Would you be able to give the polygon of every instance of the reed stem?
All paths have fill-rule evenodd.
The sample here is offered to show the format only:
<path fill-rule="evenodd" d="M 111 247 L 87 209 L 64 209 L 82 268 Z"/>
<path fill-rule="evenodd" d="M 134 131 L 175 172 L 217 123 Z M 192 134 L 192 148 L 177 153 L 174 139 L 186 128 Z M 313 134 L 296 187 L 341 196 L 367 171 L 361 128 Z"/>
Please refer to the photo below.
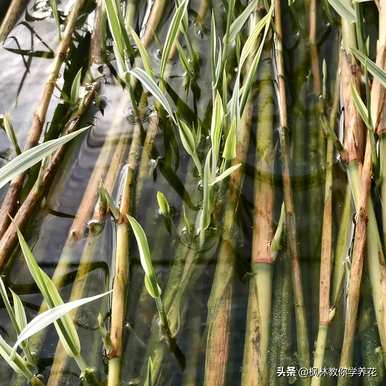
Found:
<path fill-rule="evenodd" d="M 271 48 L 269 44 L 263 55 L 260 76 L 260 85 L 257 99 L 258 109 L 257 114 L 258 118 L 256 136 L 256 158 L 254 231 L 252 245 L 252 258 L 251 265 L 254 276 L 250 281 L 248 302 L 246 336 L 245 338 L 243 367 L 241 385 L 249 386 L 268 383 L 268 355 L 271 324 L 272 289 L 273 264 L 275 259 L 274 255 L 277 251 L 272 251 L 274 234 L 273 228 L 274 216 L 274 170 L 275 156 L 273 138 L 274 127 L 273 118 L 274 110 Z"/>
<path fill-rule="evenodd" d="M 14 27 L 20 16 L 28 4 L 29 0 L 12 0 L 12 1 L 2 22 L 0 26 L 0 43 L 4 42 L 8 35 Z"/>
<path fill-rule="evenodd" d="M 283 38 L 281 14 L 281 0 L 275 0 L 275 49 L 278 84 L 279 111 L 280 125 L 280 139 L 282 160 L 284 197 L 286 223 L 287 239 L 291 260 L 296 322 L 297 340 L 297 346 L 299 358 L 299 366 L 308 368 L 310 364 L 310 354 L 304 300 L 301 275 L 301 271 L 297 241 L 297 234 L 295 212 L 293 201 L 293 195 L 291 181 L 288 122 L 287 117 L 287 106 L 285 84 L 285 79 L 282 36 Z M 309 379 L 303 379 L 304 384 L 309 384 Z"/>
<path fill-rule="evenodd" d="M 111 343 L 111 351 L 109 354 L 109 365 L 108 386 L 117 386 L 120 384 L 121 372 L 121 358 L 123 350 L 123 334 L 127 294 L 129 267 L 129 234 L 128 225 L 125 219 L 127 215 L 131 214 L 133 198 L 135 194 L 135 179 L 140 151 L 141 141 L 141 132 L 140 125 L 136 123 L 134 129 L 132 141 L 128 158 L 127 170 L 124 183 L 120 206 L 120 218 L 116 227 L 117 235 L 117 244 L 114 261 L 115 267 L 112 300 L 110 337 Z"/>
<path fill-rule="evenodd" d="M 334 143 L 332 139 L 328 137 L 326 145 L 326 156 L 324 198 L 323 219 L 321 243 L 320 284 L 319 295 L 319 329 L 315 348 L 313 368 L 321 369 L 323 366 L 329 325 L 333 314 L 330 307 L 331 281 L 333 250 L 333 199 L 332 195 L 333 191 L 333 174 L 334 152 Z M 340 93 L 339 74 L 335 81 L 335 90 L 331 112 L 329 121 L 330 129 L 334 131 L 339 105 Z M 314 74 L 314 88 L 316 96 L 321 94 L 320 75 Z M 316 24 L 316 5 L 312 0 L 310 11 L 311 25 Z M 321 376 L 314 376 L 311 381 L 311 386 L 319 386 L 321 382 Z M 316 46 L 312 52 L 312 61 L 316 61 L 318 57 Z M 318 108 L 320 114 L 324 113 L 324 105 L 321 103 Z M 315 36 L 310 37 L 311 42 L 315 42 Z M 310 31 L 317 27 L 313 26 Z M 313 67 L 317 67 L 315 63 Z M 317 68 L 319 71 L 319 64 Z"/>

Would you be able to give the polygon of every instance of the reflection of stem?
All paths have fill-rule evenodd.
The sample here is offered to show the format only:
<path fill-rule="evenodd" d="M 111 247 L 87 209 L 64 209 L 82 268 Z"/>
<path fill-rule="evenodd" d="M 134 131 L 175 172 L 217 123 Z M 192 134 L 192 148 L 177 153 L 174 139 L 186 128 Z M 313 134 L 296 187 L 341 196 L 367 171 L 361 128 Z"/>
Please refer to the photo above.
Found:
<path fill-rule="evenodd" d="M 310 356 L 306 318 L 301 273 L 297 240 L 297 234 L 295 212 L 293 201 L 293 196 L 290 166 L 289 137 L 288 128 L 286 90 L 283 54 L 281 6 L 281 0 L 275 0 L 275 49 L 278 81 L 280 128 L 280 138 L 283 166 L 283 178 L 284 200 L 286 215 L 286 225 L 287 237 L 292 266 L 293 284 L 297 337 L 297 347 L 299 355 L 299 366 L 308 368 L 310 363 Z M 310 381 L 303 378 L 305 385 Z"/>
<path fill-rule="evenodd" d="M 86 0 L 80 0 L 75 3 L 70 14 L 67 19 L 67 24 L 61 41 L 57 49 L 55 58 L 53 62 L 51 72 L 45 85 L 43 93 L 32 119 L 32 123 L 28 133 L 24 150 L 26 150 L 36 146 L 41 136 L 42 131 L 45 122 L 48 109 L 62 65 L 66 58 L 68 50 L 72 40 L 73 33 L 75 29 L 77 20 L 83 6 Z M 23 185 L 25 174 L 21 174 L 12 181 L 2 204 L 0 211 L 0 236 L 3 236 L 9 225 L 9 214 L 13 215 L 16 207 L 20 191 Z"/>
<path fill-rule="evenodd" d="M 6 39 L 8 35 L 14 27 L 18 19 L 25 8 L 29 0 L 13 0 L 9 7 L 0 27 L 0 44 Z"/>

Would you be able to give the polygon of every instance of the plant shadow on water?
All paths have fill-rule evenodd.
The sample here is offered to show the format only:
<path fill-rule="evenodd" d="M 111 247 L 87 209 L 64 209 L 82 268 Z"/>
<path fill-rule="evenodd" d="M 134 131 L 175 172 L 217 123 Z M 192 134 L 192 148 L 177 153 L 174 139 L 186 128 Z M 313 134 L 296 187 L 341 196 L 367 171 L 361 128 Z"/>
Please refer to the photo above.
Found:
<path fill-rule="evenodd" d="M 22 230 L 41 268 L 52 278 L 65 301 L 96 295 L 114 288 L 113 295 L 71 312 L 86 363 L 111 385 L 257 385 L 248 369 L 258 366 L 261 385 L 310 384 L 295 376 L 278 377 L 277 368 L 302 367 L 303 353 L 298 338 L 304 333 L 312 356 L 319 331 L 321 256 L 322 251 L 327 168 L 332 170 L 332 261 L 341 263 L 342 273 L 332 272 L 328 305 L 335 313 L 328 322 L 329 331 L 323 352 L 322 367 L 338 368 L 345 325 L 346 299 L 350 273 L 346 258 L 352 256 L 355 233 L 354 211 L 348 179 L 349 167 L 337 149 L 327 155 L 326 142 L 334 136 L 322 125 L 333 109 L 342 33 L 337 15 L 327 1 L 318 3 L 317 51 L 320 58 L 323 98 L 315 90 L 308 26 L 308 1 L 282 2 L 286 101 L 288 112 L 289 146 L 283 150 L 280 77 L 278 73 L 277 27 L 271 28 L 273 11 L 261 0 L 234 31 L 226 25 L 250 6 L 245 1 L 209 2 L 196 0 L 172 2 L 125 2 L 125 16 L 117 25 L 131 25 L 145 43 L 148 23 L 160 23 L 142 51 L 129 27 L 119 43 L 112 21 L 113 6 L 104 0 L 102 43 L 96 36 L 101 2 L 86 1 L 48 108 L 42 135 L 46 141 L 58 137 L 73 119 L 79 127 L 92 126 L 67 146 L 54 176 L 49 179 L 38 204 Z M 58 1 L 58 21 L 51 2 L 31 1 L 0 49 L 1 86 L 0 113 L 9 112 L 21 149 L 25 145 L 31 120 L 51 70 L 59 38 L 57 21 L 64 22 L 74 1 Z M 349 385 L 383 385 L 384 368 L 369 268 L 364 268 L 351 367 L 377 368 L 377 378 L 349 378 Z M 37 371 L 49 385 L 80 385 L 78 364 L 67 355 L 52 325 L 28 341 L 37 356 Z M 5 286 L 21 296 L 28 321 L 47 308 L 18 247 L 13 249 L 3 275 Z M 288 220 L 286 189 L 283 177 L 287 149 L 291 166 L 289 182 L 292 188 L 293 214 L 307 330 L 299 332 L 299 301 L 292 291 L 293 270 Z M 146 232 L 155 273 L 152 278 L 162 291 L 161 296 L 151 296 L 142 254 L 129 231 L 126 215 L 134 216 Z M 366 2 L 357 11 L 369 25 L 366 30 L 372 54 L 377 33 L 377 9 Z M 0 384 L 25 385 L 25 377 L 15 374 L 5 361 L 0 361 Z M 382 168 L 377 168 L 372 189 L 377 223 L 382 233 L 382 201 L 378 194 Z M 0 309 L 0 335 L 12 345 L 16 338 L 4 304 Z M 29 170 L 19 200 L 25 200 L 44 169 L 40 162 Z M 14 157 L 14 151 L 5 131 L 0 132 L 1 167 Z M 118 255 L 125 247 L 129 260 L 123 288 L 116 288 L 120 271 Z M 182 12 L 177 31 L 183 36 L 165 55 L 170 27 Z M 101 89 L 78 118 L 76 114 L 94 81 Z M 242 64 L 244 43 L 265 16 L 259 32 Z M 121 348 L 108 333 L 121 314 Z M 341 142 L 342 114 L 339 105 L 331 129 Z M 120 383 L 111 382 L 115 358 L 121 358 Z M 260 57 L 249 89 L 247 82 L 255 57 Z M 171 346 L 172 339 L 185 358 L 185 369 Z M 160 306 L 159 300 L 166 313 L 168 327 L 160 326 Z M 324 377 L 322 385 L 336 385 L 337 377 Z M 124 295 L 117 313 L 115 293 L 121 290 Z M 150 10 L 163 3 L 159 21 Z M 260 244 L 268 223 L 270 230 L 262 248 Z M 220 130 L 219 148 L 216 155 L 216 131 Z M 263 286 L 269 276 L 271 280 L 266 294 Z M 234 145 L 230 145 L 233 125 L 235 132 Z M 226 34 L 234 35 L 234 41 L 225 41 Z M 256 354 L 263 364 L 252 362 Z M 168 95 L 165 102 L 156 92 Z"/>

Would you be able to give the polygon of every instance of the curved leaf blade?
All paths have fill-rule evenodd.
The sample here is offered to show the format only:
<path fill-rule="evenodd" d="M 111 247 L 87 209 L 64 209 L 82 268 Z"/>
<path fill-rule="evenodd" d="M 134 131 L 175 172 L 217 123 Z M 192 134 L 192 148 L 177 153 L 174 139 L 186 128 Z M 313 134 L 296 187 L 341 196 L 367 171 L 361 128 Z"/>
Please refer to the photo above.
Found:
<path fill-rule="evenodd" d="M 58 148 L 71 140 L 89 128 L 87 127 L 63 136 L 59 138 L 47 141 L 30 149 L 27 150 L 13 159 L 0 169 L 0 189 L 14 178 L 23 173 L 31 167 L 38 163 L 51 154 Z"/>

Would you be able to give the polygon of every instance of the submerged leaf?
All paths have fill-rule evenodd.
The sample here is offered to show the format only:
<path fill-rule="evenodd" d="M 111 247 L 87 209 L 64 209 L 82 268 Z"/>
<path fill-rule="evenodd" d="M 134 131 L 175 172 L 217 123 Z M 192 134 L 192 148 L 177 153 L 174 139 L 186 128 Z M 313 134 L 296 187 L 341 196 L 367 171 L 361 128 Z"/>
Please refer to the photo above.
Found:
<path fill-rule="evenodd" d="M 58 148 L 71 140 L 89 128 L 87 127 L 66 135 L 59 138 L 47 141 L 43 143 L 25 151 L 13 159 L 0 169 L 0 188 L 4 186 L 15 177 L 23 173 L 31 167 L 41 161 L 56 150 Z"/>

